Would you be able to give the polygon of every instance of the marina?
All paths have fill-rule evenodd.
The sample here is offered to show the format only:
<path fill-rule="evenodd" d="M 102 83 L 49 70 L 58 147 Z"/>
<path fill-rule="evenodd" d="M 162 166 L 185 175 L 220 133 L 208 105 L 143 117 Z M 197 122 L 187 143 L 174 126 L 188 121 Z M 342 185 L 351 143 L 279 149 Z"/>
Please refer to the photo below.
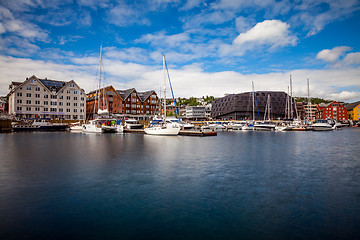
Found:
<path fill-rule="evenodd" d="M 0 239 L 43 239 L 53 235 L 58 238 L 97 239 L 307 239 L 355 239 L 359 236 L 360 208 L 359 194 L 360 184 L 359 140 L 360 128 L 344 128 L 339 131 L 314 132 L 310 131 L 299 132 L 293 131 L 285 133 L 273 131 L 218 131 L 216 137 L 201 138 L 182 136 L 155 136 L 143 134 L 86 134 L 66 132 L 17 132 L 0 135 L 1 160 L 0 165 L 0 215 L 5 217 L 0 220 Z"/>

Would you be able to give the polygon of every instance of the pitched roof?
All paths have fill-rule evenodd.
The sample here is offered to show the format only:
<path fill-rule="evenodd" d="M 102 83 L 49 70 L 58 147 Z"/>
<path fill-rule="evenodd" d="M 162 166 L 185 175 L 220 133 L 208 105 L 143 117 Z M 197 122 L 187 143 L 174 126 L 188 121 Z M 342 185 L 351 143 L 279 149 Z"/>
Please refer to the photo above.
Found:
<path fill-rule="evenodd" d="M 154 90 L 149 90 L 151 91 L 139 92 L 138 91 L 138 95 L 141 101 L 144 102 L 149 96 L 155 92 Z"/>
<path fill-rule="evenodd" d="M 356 101 L 358 102 L 350 103 L 345 106 L 347 110 L 352 110 L 359 105 L 360 105 L 360 101 Z"/>
<path fill-rule="evenodd" d="M 116 90 L 119 95 L 120 95 L 123 100 L 124 100 L 128 97 L 129 97 L 130 94 L 134 91 L 136 91 L 135 88 L 130 88 L 132 89 L 122 90 Z"/>
<path fill-rule="evenodd" d="M 46 78 L 44 79 L 38 79 L 43 85 L 49 89 L 49 91 L 51 91 L 55 90 L 57 92 L 64 86 L 66 85 L 66 82 L 62 81 L 52 80 Z"/>

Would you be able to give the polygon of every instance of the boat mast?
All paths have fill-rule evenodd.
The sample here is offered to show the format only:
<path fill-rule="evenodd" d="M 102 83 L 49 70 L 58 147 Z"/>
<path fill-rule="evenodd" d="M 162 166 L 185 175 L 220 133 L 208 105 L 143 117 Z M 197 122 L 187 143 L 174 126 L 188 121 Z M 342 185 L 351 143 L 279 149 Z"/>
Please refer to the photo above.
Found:
<path fill-rule="evenodd" d="M 312 121 L 312 117 L 311 104 L 310 94 L 309 85 L 309 79 L 307 79 L 307 83 L 308 97 L 308 103 L 307 107 L 308 111 L 308 117 L 310 122 Z"/>
<path fill-rule="evenodd" d="M 292 86 L 292 82 L 291 73 L 290 76 L 290 104 L 291 102 L 290 106 L 291 114 L 291 118 L 292 120 L 294 116 L 293 115 L 293 99 L 292 95 L 293 97 Z"/>
<path fill-rule="evenodd" d="M 255 103 L 254 88 L 254 83 L 252 80 L 252 106 L 253 114 L 253 118 L 252 119 L 254 123 L 255 120 Z"/>
<path fill-rule="evenodd" d="M 163 68 L 164 80 L 164 84 L 163 88 L 164 92 L 164 97 L 163 95 L 164 99 L 163 101 L 164 107 L 164 121 L 165 123 L 166 115 L 166 74 L 165 59 L 165 55 L 163 55 Z"/>

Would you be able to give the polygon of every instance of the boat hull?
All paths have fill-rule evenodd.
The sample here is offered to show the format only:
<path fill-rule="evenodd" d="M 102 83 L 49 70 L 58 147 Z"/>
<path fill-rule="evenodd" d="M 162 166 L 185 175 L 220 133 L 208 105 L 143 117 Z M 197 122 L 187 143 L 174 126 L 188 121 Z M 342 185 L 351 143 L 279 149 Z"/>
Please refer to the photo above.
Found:
<path fill-rule="evenodd" d="M 27 125 L 24 125 L 20 126 L 13 126 L 13 131 L 65 131 L 67 127 L 67 125 L 60 125 L 42 126 L 37 126 Z"/>
<path fill-rule="evenodd" d="M 178 135 L 180 131 L 180 127 L 178 128 L 172 127 L 174 128 L 167 128 L 157 127 L 153 127 L 151 128 L 145 128 L 144 130 L 146 134 L 151 135 L 162 135 L 173 136 Z"/>

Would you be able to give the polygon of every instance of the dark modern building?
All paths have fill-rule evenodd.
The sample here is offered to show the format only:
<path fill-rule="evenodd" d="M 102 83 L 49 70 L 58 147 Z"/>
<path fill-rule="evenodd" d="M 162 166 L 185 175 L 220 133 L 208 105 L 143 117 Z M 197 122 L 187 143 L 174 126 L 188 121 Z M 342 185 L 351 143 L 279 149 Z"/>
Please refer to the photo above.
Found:
<path fill-rule="evenodd" d="M 232 120 L 239 120 L 252 119 L 253 111 L 253 101 L 252 92 L 244 92 L 246 93 L 235 94 L 231 94 L 221 98 L 214 100 L 212 104 L 212 111 L 211 116 L 213 119 Z M 255 93 L 255 120 L 259 120 L 259 114 L 262 121 L 264 119 L 266 104 L 267 104 L 268 96 L 270 96 L 270 115 L 271 119 L 283 119 L 287 117 L 285 115 L 287 107 L 287 102 L 290 97 L 285 92 L 267 91 L 259 91 Z M 293 100 L 293 113 L 294 119 L 296 116 L 296 112 L 295 108 L 296 106 L 294 98 Z"/>

